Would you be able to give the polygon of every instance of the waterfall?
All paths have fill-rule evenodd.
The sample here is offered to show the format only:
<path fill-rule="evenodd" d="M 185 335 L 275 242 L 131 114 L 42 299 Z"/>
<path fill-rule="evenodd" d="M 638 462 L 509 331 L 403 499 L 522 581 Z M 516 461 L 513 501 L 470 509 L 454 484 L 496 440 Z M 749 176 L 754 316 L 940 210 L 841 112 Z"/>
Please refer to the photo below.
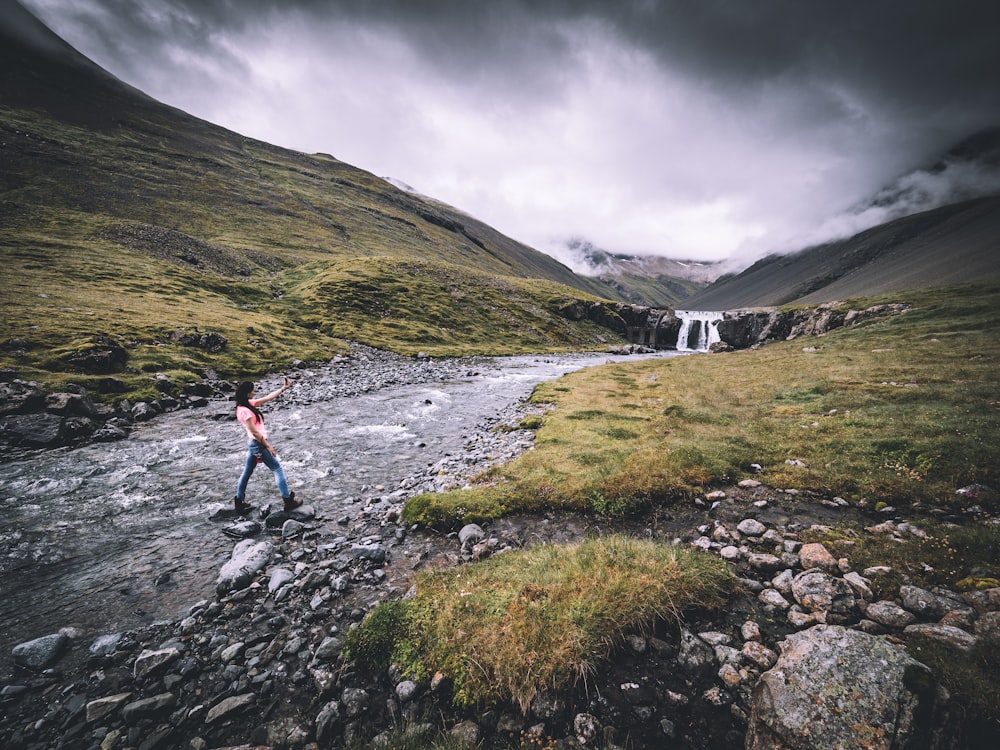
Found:
<path fill-rule="evenodd" d="M 681 321 L 681 326 L 678 334 L 677 351 L 700 352 L 706 352 L 713 343 L 720 341 L 718 330 L 718 324 L 722 318 L 722 312 L 704 311 L 692 311 L 676 310 L 675 314 Z"/>

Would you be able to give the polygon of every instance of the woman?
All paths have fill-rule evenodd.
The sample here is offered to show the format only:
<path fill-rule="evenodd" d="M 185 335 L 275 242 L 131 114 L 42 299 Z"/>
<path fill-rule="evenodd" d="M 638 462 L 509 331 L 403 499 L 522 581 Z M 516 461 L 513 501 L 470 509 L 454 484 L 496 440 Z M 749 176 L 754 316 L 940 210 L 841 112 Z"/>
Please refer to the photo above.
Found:
<path fill-rule="evenodd" d="M 246 487 L 257 463 L 262 462 L 273 472 L 276 484 L 284 503 L 284 510 L 289 511 L 302 505 L 302 500 L 295 500 L 295 493 L 289 491 L 285 475 L 274 449 L 269 442 L 261 411 L 257 407 L 274 399 L 291 387 L 292 383 L 286 376 L 281 387 L 261 398 L 255 398 L 255 388 L 252 382 L 246 381 L 239 383 L 236 392 L 236 418 L 243 426 L 249 438 L 248 451 L 245 464 L 234 500 L 235 512 L 242 514 L 252 511 L 253 507 L 245 502 Z"/>

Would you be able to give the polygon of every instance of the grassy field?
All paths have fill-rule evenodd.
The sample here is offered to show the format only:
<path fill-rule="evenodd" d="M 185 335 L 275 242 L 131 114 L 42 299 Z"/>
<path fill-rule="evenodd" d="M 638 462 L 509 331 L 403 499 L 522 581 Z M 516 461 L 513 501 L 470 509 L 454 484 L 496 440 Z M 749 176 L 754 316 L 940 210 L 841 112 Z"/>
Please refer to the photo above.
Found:
<path fill-rule="evenodd" d="M 811 338 L 771 344 L 758 350 L 616 364 L 581 371 L 536 388 L 531 400 L 551 406 L 536 432 L 535 448 L 513 462 L 486 472 L 473 489 L 417 496 L 403 509 L 406 520 L 444 527 L 493 518 L 506 513 L 554 508 L 606 515 L 623 515 L 683 498 L 751 476 L 751 464 L 761 465 L 768 485 L 843 497 L 852 503 L 908 505 L 919 502 L 949 505 L 963 500 L 955 490 L 974 484 L 998 487 L 1000 475 L 1000 285 L 984 284 L 891 297 L 914 305 L 906 314 Z M 995 492 L 982 500 L 997 508 Z"/>

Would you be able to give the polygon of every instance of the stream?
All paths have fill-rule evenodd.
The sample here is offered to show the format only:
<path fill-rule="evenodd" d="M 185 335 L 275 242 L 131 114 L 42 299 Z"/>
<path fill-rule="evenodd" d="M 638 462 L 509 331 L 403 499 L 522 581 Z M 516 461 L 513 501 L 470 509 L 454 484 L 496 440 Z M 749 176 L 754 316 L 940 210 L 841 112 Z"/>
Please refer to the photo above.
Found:
<path fill-rule="evenodd" d="M 213 596 L 219 568 L 230 556 L 235 541 L 222 533 L 213 513 L 230 507 L 245 455 L 245 434 L 232 417 L 232 403 L 218 400 L 208 407 L 167 413 L 141 425 L 124 441 L 10 455 L 0 465 L 0 505 L 5 521 L 0 532 L 0 653 L 6 665 L 13 645 L 69 627 L 91 634 L 118 632 L 157 621 L 181 618 L 196 601 Z M 536 384 L 587 366 L 638 358 L 634 355 L 587 354 L 453 360 L 429 365 L 401 380 L 385 377 L 385 362 L 374 379 L 366 362 L 295 372 L 296 386 L 263 408 L 270 439 L 277 450 L 292 489 L 317 511 L 317 526 L 331 525 L 365 499 L 402 497 L 401 486 L 444 459 L 467 454 L 470 437 L 489 430 L 490 419 L 521 402 Z M 271 473 L 261 465 L 250 480 L 246 501 L 256 506 L 281 507 Z M 274 377 L 260 381 L 257 393 L 266 394 L 281 381 Z M 652 357 L 676 357 L 676 352 L 660 352 Z M 415 367 L 401 358 L 394 367 Z"/>

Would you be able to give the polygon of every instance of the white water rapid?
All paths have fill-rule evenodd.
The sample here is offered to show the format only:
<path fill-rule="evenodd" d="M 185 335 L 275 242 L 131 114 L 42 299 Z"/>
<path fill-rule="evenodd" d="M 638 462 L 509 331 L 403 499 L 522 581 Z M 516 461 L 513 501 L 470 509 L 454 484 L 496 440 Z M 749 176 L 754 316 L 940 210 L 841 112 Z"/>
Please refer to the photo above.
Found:
<path fill-rule="evenodd" d="M 696 311 L 676 310 L 675 314 L 682 321 L 678 336 L 677 350 L 684 352 L 706 352 L 712 344 L 721 340 L 718 331 L 718 324 L 722 319 L 722 313 L 713 311 Z"/>

